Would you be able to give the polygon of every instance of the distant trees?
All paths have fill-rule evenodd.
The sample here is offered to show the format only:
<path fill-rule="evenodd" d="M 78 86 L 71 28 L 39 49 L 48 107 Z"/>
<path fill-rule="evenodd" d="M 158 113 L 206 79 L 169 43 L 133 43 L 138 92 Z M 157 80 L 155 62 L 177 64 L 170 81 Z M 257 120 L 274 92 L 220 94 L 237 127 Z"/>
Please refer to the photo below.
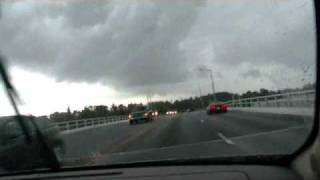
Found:
<path fill-rule="evenodd" d="M 309 83 L 305 85 L 304 85 L 302 89 L 305 90 L 315 89 L 316 88 L 316 84 L 314 83 Z"/>
<path fill-rule="evenodd" d="M 91 118 L 96 117 L 96 113 L 95 112 L 92 108 L 88 107 L 86 107 L 80 112 L 80 116 L 78 117 L 83 118 Z"/>
<path fill-rule="evenodd" d="M 70 115 L 71 115 L 71 111 L 69 106 L 67 109 L 67 114 Z"/>
<path fill-rule="evenodd" d="M 171 102 L 167 101 L 155 101 L 157 102 L 153 102 L 148 105 L 153 109 L 157 110 L 161 113 L 164 113 L 170 109 L 174 108 L 173 107 L 173 104 Z"/>
<path fill-rule="evenodd" d="M 193 97 L 177 100 L 173 102 L 167 101 L 155 101 L 148 104 L 148 106 L 144 105 L 141 103 L 131 103 L 126 106 L 122 104 L 117 105 L 112 103 L 110 110 L 108 106 L 104 105 L 90 106 L 84 107 L 84 109 L 80 111 L 75 111 L 71 112 L 70 108 L 68 107 L 66 112 L 56 112 L 50 115 L 50 119 L 57 122 L 66 121 L 77 119 L 90 118 L 107 116 L 118 115 L 127 115 L 132 112 L 145 110 L 149 108 L 150 109 L 159 111 L 160 113 L 164 113 L 170 110 L 185 111 L 188 109 L 201 109 L 207 107 L 213 100 L 213 94 L 209 94 L 199 97 Z M 275 91 L 270 90 L 262 88 L 258 91 L 248 91 L 244 93 L 240 94 L 236 94 L 228 92 L 220 92 L 216 93 L 216 97 L 218 101 L 223 102 L 229 101 L 233 99 L 246 98 L 271 95 L 279 93 L 290 92 L 298 90 L 304 90 L 315 89 L 315 83 L 311 84 L 306 84 L 301 88 L 291 89 L 287 89 Z"/>
<path fill-rule="evenodd" d="M 49 116 L 51 120 L 53 120 L 57 122 L 67 121 L 70 120 L 74 120 L 75 118 L 75 117 L 71 112 L 69 106 L 67 109 L 67 112 L 55 112 Z"/>
<path fill-rule="evenodd" d="M 94 108 L 95 112 L 95 116 L 100 116 L 98 117 L 107 116 L 109 114 L 110 114 L 108 107 L 108 106 L 103 105 L 102 105 L 95 106 L 95 110 Z"/>
<path fill-rule="evenodd" d="M 118 107 L 114 104 L 112 104 L 111 109 L 112 114 L 114 115 L 118 115 Z"/>
<path fill-rule="evenodd" d="M 121 103 L 118 107 L 118 114 L 123 115 L 128 113 L 127 108 L 127 107 L 122 104 Z"/>
<path fill-rule="evenodd" d="M 49 116 L 51 120 L 58 122 L 67 121 L 78 119 L 90 118 L 99 117 L 109 116 L 118 115 L 128 115 L 130 112 L 144 110 L 148 108 L 141 103 L 137 104 L 132 104 L 132 103 L 127 106 L 120 104 L 121 105 L 112 104 L 110 110 L 109 107 L 105 105 L 89 106 L 84 107 L 84 109 L 80 111 L 75 111 L 71 112 L 70 108 L 68 107 L 66 112 L 57 112 L 53 113 Z"/>
<path fill-rule="evenodd" d="M 51 116 L 49 116 L 51 120 L 58 122 L 67 121 L 68 120 L 66 115 L 68 114 L 66 113 L 55 112 L 51 114 L 49 115 Z"/>

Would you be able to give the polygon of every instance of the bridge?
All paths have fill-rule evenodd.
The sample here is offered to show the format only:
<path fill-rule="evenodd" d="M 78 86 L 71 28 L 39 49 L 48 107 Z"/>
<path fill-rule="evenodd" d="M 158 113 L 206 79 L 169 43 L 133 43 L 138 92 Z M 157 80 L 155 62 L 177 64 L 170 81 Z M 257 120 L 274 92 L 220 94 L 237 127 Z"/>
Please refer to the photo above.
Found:
<path fill-rule="evenodd" d="M 150 123 L 135 125 L 129 125 L 127 116 L 118 116 L 84 119 L 58 123 L 57 124 L 61 130 L 63 138 L 66 144 L 66 153 L 63 157 L 65 165 L 92 164 L 99 164 L 151 160 L 213 156 L 232 156 L 262 154 L 285 154 L 290 153 L 297 149 L 305 140 L 312 126 L 313 110 L 315 90 L 307 90 L 259 97 L 240 99 L 236 99 L 226 102 L 229 106 L 229 111 L 226 113 L 207 115 L 205 110 L 181 113 L 174 116 L 161 116 Z"/>

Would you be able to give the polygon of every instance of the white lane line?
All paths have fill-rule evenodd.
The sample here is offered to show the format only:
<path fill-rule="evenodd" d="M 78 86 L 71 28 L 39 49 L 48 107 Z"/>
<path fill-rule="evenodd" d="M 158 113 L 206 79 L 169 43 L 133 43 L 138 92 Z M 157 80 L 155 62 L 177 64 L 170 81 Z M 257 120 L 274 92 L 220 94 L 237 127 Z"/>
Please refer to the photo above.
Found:
<path fill-rule="evenodd" d="M 263 135 L 267 135 L 277 133 L 289 131 L 297 129 L 309 128 L 307 127 L 310 125 L 306 124 L 305 125 L 299 126 L 293 126 L 288 128 L 276 130 L 269 131 L 256 133 L 252 134 L 248 134 L 234 137 L 231 138 L 233 139 L 240 139 L 250 137 L 254 137 Z M 312 127 L 311 125 L 310 128 Z"/>
<path fill-rule="evenodd" d="M 229 139 L 221 133 L 219 132 L 218 131 L 217 135 L 228 144 L 233 145 L 234 145 L 234 142 L 233 141 Z"/>
<path fill-rule="evenodd" d="M 199 120 L 201 121 L 199 122 L 204 123 L 204 120 L 202 119 Z"/>
<path fill-rule="evenodd" d="M 141 153 L 146 153 L 151 151 L 160 150 L 172 150 L 172 149 L 176 150 L 176 148 L 182 148 L 186 149 L 186 148 L 198 146 L 203 145 L 207 145 L 210 143 L 214 143 L 225 142 L 222 138 L 221 139 L 217 139 L 209 141 L 195 143 L 191 143 L 179 145 L 174 145 L 165 147 L 153 148 L 142 150 L 133 150 L 135 151 L 124 152 L 112 153 L 112 155 L 134 154 Z M 271 131 L 270 133 L 266 132 L 261 133 L 244 135 L 242 136 L 232 137 L 233 140 L 238 139 L 244 139 L 257 136 L 263 135 L 267 135 L 271 134 L 280 133 L 292 130 L 301 129 L 307 128 L 304 126 L 293 126 L 295 127 L 284 129 Z"/>

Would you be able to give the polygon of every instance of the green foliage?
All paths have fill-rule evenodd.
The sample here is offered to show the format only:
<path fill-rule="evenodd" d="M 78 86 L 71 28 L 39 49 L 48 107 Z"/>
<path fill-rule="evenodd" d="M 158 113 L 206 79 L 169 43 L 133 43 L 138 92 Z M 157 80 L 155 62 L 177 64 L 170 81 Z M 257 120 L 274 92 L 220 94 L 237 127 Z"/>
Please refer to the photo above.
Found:
<path fill-rule="evenodd" d="M 56 112 L 50 115 L 50 119 L 58 122 L 63 121 L 86 118 L 102 117 L 106 116 L 121 115 L 127 115 L 132 112 L 136 111 L 140 111 L 148 109 L 152 110 L 156 110 L 163 114 L 171 110 L 176 110 L 180 112 L 191 110 L 203 109 L 209 105 L 213 100 L 213 94 L 210 94 L 199 97 L 192 97 L 184 99 L 176 100 L 174 102 L 164 101 L 154 101 L 145 106 L 141 103 L 131 103 L 126 106 L 122 104 L 117 105 L 113 103 L 110 108 L 104 105 L 92 106 L 84 107 L 84 109 L 80 111 L 74 111 L 72 114 L 68 106 L 67 112 L 61 112 L 63 113 Z M 240 95 L 228 92 L 220 92 L 216 93 L 216 97 L 218 102 L 224 102 L 229 101 L 233 99 L 247 98 L 270 95 L 281 93 L 290 92 L 300 90 L 306 90 L 315 88 L 315 83 L 311 84 L 307 84 L 301 88 L 291 89 L 287 89 L 275 91 L 270 90 L 262 88 L 258 91 L 248 91 Z"/>

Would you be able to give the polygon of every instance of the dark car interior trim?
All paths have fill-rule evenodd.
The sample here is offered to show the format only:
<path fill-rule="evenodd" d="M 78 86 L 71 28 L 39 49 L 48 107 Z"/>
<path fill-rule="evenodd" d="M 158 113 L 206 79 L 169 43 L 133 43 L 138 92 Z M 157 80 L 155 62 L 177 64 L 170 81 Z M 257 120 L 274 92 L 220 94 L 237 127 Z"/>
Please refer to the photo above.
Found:
<path fill-rule="evenodd" d="M 261 156 L 233 157 L 210 158 L 200 159 L 168 160 L 163 161 L 151 162 L 138 162 L 134 163 L 118 164 L 101 166 L 79 167 L 74 167 L 59 169 L 32 171 L 26 171 L 4 174 L 0 174 L 0 178 L 3 177 L 10 177 L 36 174 L 43 177 L 52 174 L 59 173 L 78 172 L 81 176 L 77 175 L 67 176 L 69 177 L 84 177 L 84 171 L 112 170 L 112 172 L 106 172 L 97 174 L 97 176 L 120 175 L 125 174 L 119 169 L 124 168 L 128 169 L 143 168 L 149 166 L 161 168 L 168 167 L 172 167 L 183 168 L 186 166 L 198 165 L 210 167 L 213 165 L 228 165 L 224 167 L 226 169 L 231 165 L 237 164 L 238 165 L 266 165 L 283 166 L 287 165 L 292 162 L 293 159 L 298 156 L 311 146 L 315 141 L 318 135 L 319 127 L 319 119 L 320 97 L 320 56 L 318 52 L 320 52 L 320 2 L 314 1 L 315 10 L 316 32 L 316 46 L 317 50 L 316 59 L 317 59 L 316 66 L 316 76 L 317 80 L 316 87 L 316 99 L 314 115 L 314 124 L 312 129 L 308 137 L 303 145 L 295 152 L 291 154 L 287 155 L 265 155 Z M 93 174 L 89 174 L 86 176 L 92 177 L 95 175 Z M 67 177 L 65 176 L 61 176 L 61 177 Z"/>
<path fill-rule="evenodd" d="M 320 98 L 320 82 L 319 84 L 320 78 L 320 53 L 319 55 L 320 49 L 320 5 L 319 1 L 315 0 L 314 1 L 314 6 L 316 31 L 315 30 L 316 42 L 316 91 L 316 95 L 314 111 L 314 121 L 313 126 L 308 138 L 307 138 L 305 142 L 297 151 L 290 155 L 289 154 L 289 159 L 293 160 L 294 158 L 302 153 L 312 145 L 316 139 L 318 135 L 319 127 L 319 118 Z"/>

